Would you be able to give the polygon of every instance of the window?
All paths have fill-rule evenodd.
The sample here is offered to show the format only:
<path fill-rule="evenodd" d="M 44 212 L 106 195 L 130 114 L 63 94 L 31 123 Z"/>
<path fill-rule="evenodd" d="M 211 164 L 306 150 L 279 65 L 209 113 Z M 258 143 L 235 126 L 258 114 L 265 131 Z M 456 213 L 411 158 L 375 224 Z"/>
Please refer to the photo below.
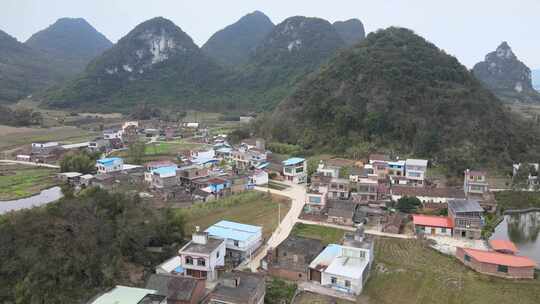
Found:
<path fill-rule="evenodd" d="M 469 255 L 465 254 L 464 256 L 464 260 L 468 262 L 472 261 L 471 260 L 471 257 Z"/>
<path fill-rule="evenodd" d="M 446 233 L 446 231 L 447 233 L 446 228 L 441 228 L 441 233 Z"/>
<path fill-rule="evenodd" d="M 333 284 L 337 284 L 337 278 L 335 277 L 331 277 L 331 283 Z"/>
<path fill-rule="evenodd" d="M 295 253 L 295 255 L 293 255 L 293 260 L 296 264 L 298 261 L 298 257 Z"/>
<path fill-rule="evenodd" d="M 197 265 L 200 266 L 205 266 L 206 264 L 204 259 L 198 259 L 197 261 Z"/>
<path fill-rule="evenodd" d="M 193 259 L 190 257 L 186 257 L 185 262 L 187 263 L 185 264 L 192 265 L 193 265 Z"/>
<path fill-rule="evenodd" d="M 504 273 L 508 273 L 508 266 L 502 265 L 498 265 L 497 267 L 497 271 L 500 272 Z"/>
<path fill-rule="evenodd" d="M 216 258 L 219 258 L 220 256 L 220 254 L 219 249 L 216 253 Z"/>
<path fill-rule="evenodd" d="M 351 288 L 351 282 L 349 280 L 345 280 L 345 287 L 349 288 L 350 286 Z"/>
<path fill-rule="evenodd" d="M 321 204 L 321 197 L 314 196 L 310 196 L 309 198 L 309 202 L 312 203 L 317 204 Z"/>
<path fill-rule="evenodd" d="M 239 246 L 239 241 L 235 240 L 234 241 L 234 246 L 237 247 Z"/>

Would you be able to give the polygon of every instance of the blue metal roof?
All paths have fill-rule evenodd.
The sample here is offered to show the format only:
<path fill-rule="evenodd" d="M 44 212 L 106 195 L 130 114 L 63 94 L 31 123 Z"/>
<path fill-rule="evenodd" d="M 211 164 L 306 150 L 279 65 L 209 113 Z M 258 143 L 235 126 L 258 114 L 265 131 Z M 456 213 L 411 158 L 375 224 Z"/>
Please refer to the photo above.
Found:
<path fill-rule="evenodd" d="M 161 175 L 163 175 L 176 174 L 176 172 L 177 166 L 166 166 L 168 167 L 163 167 L 155 169 L 151 172 Z"/>
<path fill-rule="evenodd" d="M 257 166 L 256 167 L 256 168 L 261 169 L 263 169 L 269 166 L 271 164 L 268 162 L 266 162 L 261 164 Z"/>
<path fill-rule="evenodd" d="M 209 235 L 220 238 L 241 241 L 246 241 L 262 233 L 262 227 L 255 226 L 249 225 L 226 221 L 221 221 L 206 229 L 205 231 L 209 233 Z"/>
<path fill-rule="evenodd" d="M 113 158 L 108 158 L 98 159 L 97 162 L 101 164 L 105 164 L 118 161 L 121 161 L 121 158 L 115 157 L 111 157 Z"/>
<path fill-rule="evenodd" d="M 305 161 L 305 159 L 303 158 L 294 157 L 286 160 L 282 162 L 284 166 L 294 165 Z"/>

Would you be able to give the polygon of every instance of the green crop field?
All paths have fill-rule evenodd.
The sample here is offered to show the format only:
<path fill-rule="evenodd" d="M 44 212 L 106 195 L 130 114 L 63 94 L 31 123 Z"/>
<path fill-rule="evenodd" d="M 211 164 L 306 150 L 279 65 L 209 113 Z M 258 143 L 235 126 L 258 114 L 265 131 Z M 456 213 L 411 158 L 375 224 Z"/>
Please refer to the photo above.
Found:
<path fill-rule="evenodd" d="M 9 200 L 23 198 L 37 193 L 56 184 L 56 180 L 54 178 L 54 174 L 58 171 L 53 169 L 44 168 L 28 167 L 16 165 L 0 165 L 0 200 Z"/>

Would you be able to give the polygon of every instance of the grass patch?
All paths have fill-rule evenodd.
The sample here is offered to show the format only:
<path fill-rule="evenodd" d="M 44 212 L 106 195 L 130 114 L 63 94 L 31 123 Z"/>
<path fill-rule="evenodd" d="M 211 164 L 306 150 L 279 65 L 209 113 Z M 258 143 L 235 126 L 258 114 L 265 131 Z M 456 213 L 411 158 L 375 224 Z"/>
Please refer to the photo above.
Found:
<path fill-rule="evenodd" d="M 186 209 L 177 209 L 186 219 L 186 227 L 189 233 L 194 231 L 195 226 L 199 226 L 203 230 L 215 223 L 221 220 L 228 220 L 248 224 L 255 225 L 263 227 L 263 237 L 269 237 L 278 224 L 278 205 L 281 210 L 281 218 L 284 217 L 290 208 L 290 203 L 289 199 L 269 195 L 261 192 L 251 191 L 250 191 L 215 201 L 202 204 L 198 204 Z"/>
<path fill-rule="evenodd" d="M 540 281 L 515 281 L 500 279 L 479 274 L 465 267 L 454 258 L 443 255 L 426 246 L 421 241 L 380 238 L 376 240 L 375 255 L 377 267 L 373 269 L 371 277 L 365 287 L 363 294 L 369 297 L 369 303 L 383 303 L 402 304 L 415 303 L 422 304 L 453 303 L 457 304 L 524 303 L 537 303 L 540 298 Z"/>
<path fill-rule="evenodd" d="M 501 210 L 516 209 L 536 208 L 540 208 L 540 192 L 518 191 L 501 191 L 499 192 L 495 192 L 495 196 L 498 206 Z"/>
<path fill-rule="evenodd" d="M 162 155 L 175 156 L 179 153 L 204 146 L 203 144 L 190 143 L 183 141 L 175 141 L 173 142 L 158 142 L 146 145 L 145 152 L 145 156 L 151 156 Z"/>
<path fill-rule="evenodd" d="M 340 244 L 343 238 L 345 230 L 337 229 L 338 228 L 320 226 L 316 225 L 310 225 L 301 223 L 297 223 L 293 228 L 291 235 L 321 240 L 325 245 L 330 244 Z"/>
<path fill-rule="evenodd" d="M 47 168 L 27 167 L 16 165 L 0 165 L 0 200 L 12 200 L 30 196 L 39 192 L 44 189 L 51 187 L 57 184 L 54 178 L 54 174 L 58 171 L 56 170 Z"/>
<path fill-rule="evenodd" d="M 293 283 L 289 283 L 283 280 L 277 278 L 273 278 L 268 280 L 266 284 L 266 293 L 264 303 L 267 304 L 287 304 L 291 303 L 292 299 L 297 288 L 297 285 Z"/>

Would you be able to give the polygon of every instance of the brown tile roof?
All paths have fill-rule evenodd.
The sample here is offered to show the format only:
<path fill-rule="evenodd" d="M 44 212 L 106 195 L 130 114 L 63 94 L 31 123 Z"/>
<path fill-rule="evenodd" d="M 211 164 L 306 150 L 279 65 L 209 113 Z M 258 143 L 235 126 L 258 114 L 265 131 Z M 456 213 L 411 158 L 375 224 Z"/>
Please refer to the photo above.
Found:
<path fill-rule="evenodd" d="M 397 186 L 392 186 L 390 190 L 393 195 L 408 196 L 417 196 L 434 197 L 457 198 L 455 199 L 466 198 L 462 188 L 443 188 L 421 187 Z"/>

